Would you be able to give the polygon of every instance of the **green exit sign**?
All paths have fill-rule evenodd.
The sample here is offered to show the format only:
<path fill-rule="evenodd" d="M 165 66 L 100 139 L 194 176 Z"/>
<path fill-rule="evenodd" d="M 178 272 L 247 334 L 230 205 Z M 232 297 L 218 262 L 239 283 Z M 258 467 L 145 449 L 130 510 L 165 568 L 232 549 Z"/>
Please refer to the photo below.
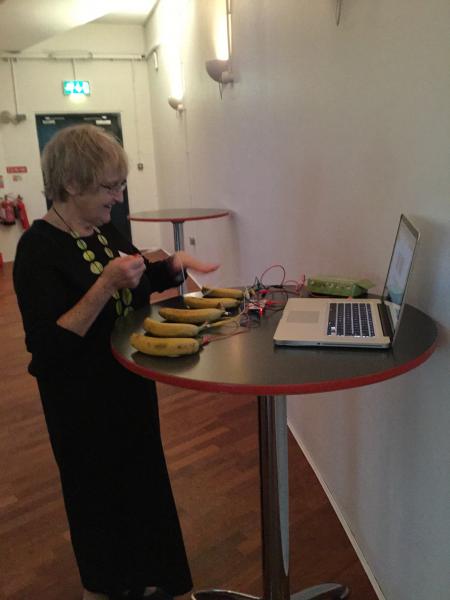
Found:
<path fill-rule="evenodd" d="M 63 95 L 90 95 L 91 91 L 90 90 L 90 85 L 89 81 L 75 80 L 64 80 L 63 83 Z"/>

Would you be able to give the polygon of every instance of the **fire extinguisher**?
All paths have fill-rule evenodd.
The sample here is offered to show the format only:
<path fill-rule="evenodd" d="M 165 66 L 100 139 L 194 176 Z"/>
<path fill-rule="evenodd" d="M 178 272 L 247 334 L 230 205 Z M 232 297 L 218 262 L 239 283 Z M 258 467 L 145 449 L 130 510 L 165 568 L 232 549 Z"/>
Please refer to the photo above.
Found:
<path fill-rule="evenodd" d="M 14 225 L 15 223 L 14 202 L 8 199 L 8 196 L 5 196 L 4 200 L 0 204 L 0 223 L 4 225 Z"/>
<path fill-rule="evenodd" d="M 18 194 L 15 205 L 17 218 L 19 219 L 24 230 L 27 230 L 30 226 L 27 214 L 25 205 L 21 196 Z"/>

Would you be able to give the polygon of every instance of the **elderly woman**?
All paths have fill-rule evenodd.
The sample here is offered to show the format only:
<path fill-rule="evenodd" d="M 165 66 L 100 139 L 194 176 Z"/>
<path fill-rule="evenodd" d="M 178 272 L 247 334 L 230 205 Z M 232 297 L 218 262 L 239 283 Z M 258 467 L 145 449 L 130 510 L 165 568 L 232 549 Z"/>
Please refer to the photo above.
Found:
<path fill-rule="evenodd" d="M 35 221 L 19 242 L 14 267 L 14 284 L 23 320 L 27 347 L 32 356 L 29 371 L 37 380 L 52 447 L 59 470 L 72 543 L 84 590 L 83 600 L 129 599 L 147 597 L 151 600 L 161 600 L 187 592 L 192 583 L 161 444 L 155 384 L 126 371 L 113 358 L 110 349 L 110 334 L 117 318 L 148 303 L 150 293 L 179 285 L 187 267 L 204 273 L 215 270 L 219 265 L 203 263 L 181 251 L 160 262 L 149 263 L 110 223 L 112 205 L 122 202 L 127 172 L 127 159 L 122 147 L 112 136 L 91 124 L 64 128 L 46 146 L 42 159 L 46 193 L 53 203 L 44 218 Z"/>

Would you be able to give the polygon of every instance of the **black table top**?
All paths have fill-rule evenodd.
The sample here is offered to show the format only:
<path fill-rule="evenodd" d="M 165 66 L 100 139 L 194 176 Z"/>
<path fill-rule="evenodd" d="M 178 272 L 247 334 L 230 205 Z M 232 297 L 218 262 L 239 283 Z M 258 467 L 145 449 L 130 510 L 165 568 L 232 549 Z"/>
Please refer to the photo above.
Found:
<path fill-rule="evenodd" d="M 177 386 L 206 391 L 264 395 L 278 395 L 323 392 L 367 385 L 397 376 L 418 366 L 432 354 L 436 346 L 437 329 L 431 318 L 416 308 L 406 304 L 400 328 L 394 345 L 391 349 L 317 348 L 274 347 L 272 339 L 281 312 L 268 314 L 260 320 L 259 325 L 242 334 L 211 342 L 202 348 L 198 354 L 174 358 L 152 357 L 136 351 L 128 342 L 132 332 L 144 332 L 142 325 L 144 318 L 148 316 L 159 319 L 158 310 L 161 306 L 181 306 L 179 297 L 161 303 L 148 306 L 118 320 L 111 339 L 113 354 L 120 363 L 128 369 L 142 376 Z"/>
<path fill-rule="evenodd" d="M 223 209 L 199 208 L 176 208 L 172 209 L 165 209 L 139 212 L 129 215 L 129 219 L 132 221 L 137 221 L 160 222 L 169 221 L 173 223 L 180 222 L 218 218 L 228 216 L 230 211 Z"/>

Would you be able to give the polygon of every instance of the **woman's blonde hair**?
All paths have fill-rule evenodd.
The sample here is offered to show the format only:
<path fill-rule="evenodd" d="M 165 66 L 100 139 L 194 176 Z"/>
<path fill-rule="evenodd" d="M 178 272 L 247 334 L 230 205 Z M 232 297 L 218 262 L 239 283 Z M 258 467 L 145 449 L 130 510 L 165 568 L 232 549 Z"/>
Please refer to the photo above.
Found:
<path fill-rule="evenodd" d="M 43 173 L 46 197 L 52 200 L 66 201 L 69 195 L 68 187 L 74 188 L 77 193 L 83 193 L 90 189 L 99 187 L 107 171 L 115 172 L 119 181 L 125 180 L 128 172 L 128 163 L 126 154 L 119 142 L 114 136 L 99 127 L 92 125 L 74 125 L 61 130 L 47 143 L 42 154 L 41 162 Z"/>

